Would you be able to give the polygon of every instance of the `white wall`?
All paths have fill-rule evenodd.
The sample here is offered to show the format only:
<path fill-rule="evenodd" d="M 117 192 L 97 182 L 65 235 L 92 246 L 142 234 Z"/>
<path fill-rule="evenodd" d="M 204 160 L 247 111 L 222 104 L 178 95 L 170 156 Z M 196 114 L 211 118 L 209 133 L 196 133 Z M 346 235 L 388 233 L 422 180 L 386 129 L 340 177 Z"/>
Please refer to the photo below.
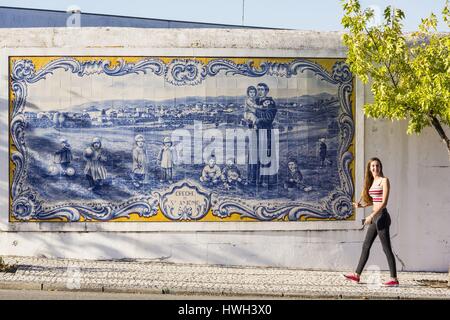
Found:
<path fill-rule="evenodd" d="M 86 28 L 80 30 L 63 28 L 59 29 L 19 30 L 0 29 L 0 61 L 1 74 L 0 113 L 0 156 L 1 164 L 0 205 L 0 255 L 25 255 L 97 259 L 118 258 L 162 259 L 175 262 L 205 263 L 239 265 L 283 266 L 313 269 L 354 269 L 357 263 L 365 233 L 360 226 L 361 211 L 354 222 L 274 223 L 228 223 L 220 225 L 188 223 L 171 223 L 148 226 L 142 223 L 138 226 L 126 223 L 86 224 L 8 223 L 7 136 L 7 88 L 5 63 L 8 54 L 37 52 L 50 55 L 64 51 L 95 55 L 147 54 L 164 55 L 170 53 L 197 56 L 201 55 L 246 56 L 251 55 L 277 57 L 342 57 L 346 55 L 338 33 L 256 30 L 178 30 Z M 426 129 L 421 136 L 406 136 L 406 123 L 398 122 L 364 120 L 360 107 L 365 99 L 370 100 L 370 91 L 359 84 L 357 92 L 356 189 L 359 194 L 365 161 L 374 155 L 382 159 L 385 173 L 391 180 L 392 192 L 388 208 L 392 217 L 391 235 L 399 270 L 420 271 L 447 271 L 450 263 L 450 169 L 446 150 L 432 129 Z M 377 265 L 382 269 L 387 269 L 387 263 L 380 244 L 376 240 L 368 265 Z"/>
<path fill-rule="evenodd" d="M 396 122 L 386 121 L 376 121 L 368 119 L 365 125 L 365 156 L 366 160 L 373 156 L 379 156 L 383 162 L 385 175 L 391 178 L 392 193 L 388 207 L 394 220 L 391 231 L 394 247 L 408 270 L 422 270 L 447 271 L 450 264 L 450 166 L 447 150 L 434 129 L 430 127 L 426 129 L 419 135 L 406 135 L 407 121 Z M 367 87 L 365 96 L 368 103 L 373 100 Z M 450 129 L 446 127 L 446 134 L 450 135 Z"/>

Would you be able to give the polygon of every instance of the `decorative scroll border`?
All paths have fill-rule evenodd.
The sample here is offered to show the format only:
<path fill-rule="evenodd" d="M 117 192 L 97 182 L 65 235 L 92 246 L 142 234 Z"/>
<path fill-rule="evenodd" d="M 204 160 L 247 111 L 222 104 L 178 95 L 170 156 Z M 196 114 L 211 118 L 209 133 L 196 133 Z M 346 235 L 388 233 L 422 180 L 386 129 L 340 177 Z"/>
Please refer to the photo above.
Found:
<path fill-rule="evenodd" d="M 266 75 L 289 78 L 305 71 L 311 71 L 323 81 L 338 86 L 338 96 L 342 111 L 338 120 L 339 130 L 338 171 L 341 184 L 318 204 L 298 202 L 267 202 L 255 200 L 242 200 L 211 193 L 212 214 L 220 218 L 225 218 L 234 214 L 262 221 L 284 220 L 297 221 L 302 217 L 309 218 L 345 220 L 353 214 L 352 201 L 354 190 L 350 166 L 354 158 L 352 153 L 348 151 L 353 139 L 355 130 L 352 111 L 351 96 L 353 90 L 352 75 L 348 66 L 341 60 L 333 65 L 331 74 L 318 64 L 304 59 L 296 59 L 288 63 L 263 62 L 258 67 L 251 62 L 238 64 L 228 59 L 213 59 L 206 64 L 194 59 L 174 59 L 168 63 L 156 58 L 145 58 L 133 64 L 120 58 L 114 67 L 108 59 L 95 59 L 87 61 L 80 61 L 71 57 L 62 57 L 50 62 L 37 71 L 32 61 L 27 59 L 16 60 L 12 67 L 10 77 L 10 85 L 14 96 L 10 118 L 10 136 L 16 151 L 11 153 L 11 160 L 15 165 L 11 189 L 12 203 L 10 209 L 14 218 L 20 221 L 59 219 L 67 221 L 93 220 L 106 221 L 122 217 L 129 217 L 132 212 L 142 217 L 150 217 L 157 214 L 160 200 L 165 191 L 155 190 L 152 195 L 135 197 L 118 204 L 104 203 L 73 203 L 46 207 L 38 194 L 24 183 L 26 175 L 29 155 L 24 140 L 25 126 L 24 110 L 26 103 L 28 85 L 44 79 L 58 69 L 63 69 L 81 77 L 94 74 L 105 74 L 111 76 L 119 76 L 151 72 L 158 76 L 163 76 L 166 82 L 179 86 L 184 85 L 196 86 L 208 77 L 212 77 L 222 72 L 227 75 L 239 75 L 258 78 Z M 165 217 L 179 221 L 180 217 L 172 217 L 166 212 Z"/>

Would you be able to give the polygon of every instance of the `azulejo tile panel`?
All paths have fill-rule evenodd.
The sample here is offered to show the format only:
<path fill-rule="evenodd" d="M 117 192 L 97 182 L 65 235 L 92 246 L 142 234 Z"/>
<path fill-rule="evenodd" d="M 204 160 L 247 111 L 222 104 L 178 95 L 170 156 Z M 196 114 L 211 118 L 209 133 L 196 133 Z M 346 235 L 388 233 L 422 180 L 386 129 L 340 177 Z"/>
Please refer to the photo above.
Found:
<path fill-rule="evenodd" d="M 10 133 L 10 222 L 58 221 L 62 222 L 97 221 L 266 221 L 353 220 L 354 115 L 353 77 L 343 59 L 167 57 L 10 56 L 10 91 L 9 126 Z"/>

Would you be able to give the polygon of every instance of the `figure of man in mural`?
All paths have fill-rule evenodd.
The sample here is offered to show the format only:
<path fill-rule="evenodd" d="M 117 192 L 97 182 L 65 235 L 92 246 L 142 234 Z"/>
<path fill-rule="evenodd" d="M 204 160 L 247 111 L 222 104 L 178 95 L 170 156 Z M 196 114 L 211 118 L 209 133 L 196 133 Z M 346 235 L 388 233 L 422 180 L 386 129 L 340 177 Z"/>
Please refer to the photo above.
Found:
<path fill-rule="evenodd" d="M 85 167 L 84 172 L 89 183 L 89 187 L 88 190 L 96 190 L 103 185 L 104 181 L 107 177 L 107 171 L 104 165 L 107 159 L 102 148 L 101 140 L 97 137 L 93 138 L 93 139 L 90 147 L 86 148 L 83 154 L 84 157 L 87 162 Z"/>
<path fill-rule="evenodd" d="M 61 148 L 57 151 L 54 154 L 54 161 L 53 159 L 54 164 L 59 165 L 61 174 L 64 175 L 72 176 L 75 172 L 75 171 L 71 166 L 70 168 L 70 164 L 73 159 L 71 148 L 71 147 L 66 138 L 61 138 L 60 140 Z"/>
<path fill-rule="evenodd" d="M 223 182 L 226 189 L 236 188 L 239 184 L 245 185 L 248 183 L 241 178 L 241 173 L 235 162 L 233 158 L 229 158 L 231 159 L 228 159 L 226 164 L 223 169 L 222 172 L 221 178 Z"/>
<path fill-rule="evenodd" d="M 216 164 L 216 160 L 214 156 L 212 156 L 208 158 L 208 162 L 203 169 L 201 174 L 200 181 L 205 184 L 212 185 L 217 185 L 221 180 L 222 173 L 220 167 Z"/>
<path fill-rule="evenodd" d="M 138 188 L 143 185 L 147 174 L 147 170 L 148 160 L 146 150 L 144 149 L 145 139 L 143 135 L 139 134 L 135 136 L 135 147 L 133 150 L 133 160 L 132 173 L 133 185 Z"/>
<path fill-rule="evenodd" d="M 160 151 L 158 155 L 158 162 L 161 169 L 161 173 L 160 182 L 166 182 L 173 183 L 173 166 L 176 159 L 176 151 L 172 146 L 173 144 L 170 137 L 165 137 L 163 140 L 163 146 Z"/>
<path fill-rule="evenodd" d="M 325 138 L 321 138 L 320 140 L 319 138 L 319 149 L 320 167 L 322 168 L 327 164 L 331 166 L 332 162 L 331 160 L 327 159 L 327 146 L 325 142 Z"/>
<path fill-rule="evenodd" d="M 267 157 L 271 157 L 273 152 L 277 152 L 273 150 L 271 141 L 272 137 L 272 125 L 277 113 L 276 104 L 272 97 L 268 97 L 269 87 L 264 83 L 259 83 L 257 86 L 257 93 L 255 114 L 256 118 L 255 126 L 256 130 L 256 144 L 258 159 L 257 164 L 248 164 L 248 180 L 250 184 L 255 185 L 257 184 L 263 187 L 271 186 L 277 184 L 278 174 L 267 175 L 261 173 L 261 168 L 270 167 L 271 163 L 262 165 L 259 160 L 262 152 L 265 152 Z M 260 150 L 263 142 L 261 139 L 266 139 L 266 150 Z M 266 135 L 261 137 L 260 138 L 260 129 L 265 129 Z"/>

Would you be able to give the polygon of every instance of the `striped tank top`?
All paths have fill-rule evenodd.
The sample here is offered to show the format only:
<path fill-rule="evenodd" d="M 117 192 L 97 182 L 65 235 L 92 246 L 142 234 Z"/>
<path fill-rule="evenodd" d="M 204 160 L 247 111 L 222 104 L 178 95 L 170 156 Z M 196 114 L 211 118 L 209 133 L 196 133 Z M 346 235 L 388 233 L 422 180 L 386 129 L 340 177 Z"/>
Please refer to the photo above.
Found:
<path fill-rule="evenodd" d="M 380 179 L 379 185 L 373 184 L 369 190 L 369 194 L 371 197 L 373 202 L 382 202 L 383 200 L 383 187 L 381 184 L 383 179 Z"/>

